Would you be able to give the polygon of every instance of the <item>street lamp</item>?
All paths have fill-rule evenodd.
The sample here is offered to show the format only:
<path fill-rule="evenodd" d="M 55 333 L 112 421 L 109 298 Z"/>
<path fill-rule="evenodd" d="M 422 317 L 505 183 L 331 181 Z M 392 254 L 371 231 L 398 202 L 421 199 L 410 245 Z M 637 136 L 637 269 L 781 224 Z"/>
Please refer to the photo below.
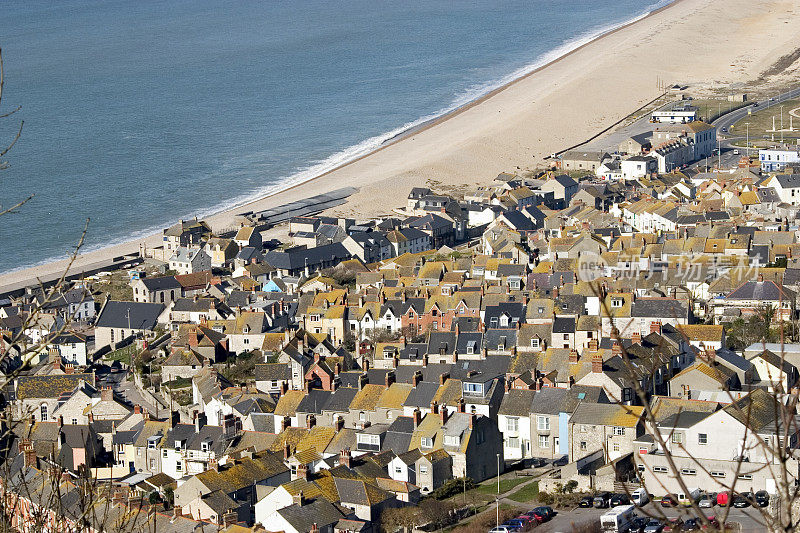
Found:
<path fill-rule="evenodd" d="M 749 150 L 749 122 L 746 122 L 746 152 L 748 159 L 750 155 Z"/>
<path fill-rule="evenodd" d="M 784 105 L 782 105 L 780 106 L 781 114 L 780 124 L 781 132 L 781 142 L 783 145 L 784 140 L 783 131 L 783 111 Z"/>
<path fill-rule="evenodd" d="M 499 453 L 496 454 L 497 458 L 497 491 L 499 497 L 500 491 L 500 460 Z"/>
<path fill-rule="evenodd" d="M 499 530 L 499 498 L 496 498 L 496 525 Z"/>

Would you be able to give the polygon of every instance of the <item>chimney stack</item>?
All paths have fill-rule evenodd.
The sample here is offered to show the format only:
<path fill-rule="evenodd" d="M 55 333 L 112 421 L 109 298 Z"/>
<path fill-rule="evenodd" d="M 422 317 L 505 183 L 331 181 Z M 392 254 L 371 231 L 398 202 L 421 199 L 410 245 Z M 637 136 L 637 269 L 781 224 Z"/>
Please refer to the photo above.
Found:
<path fill-rule="evenodd" d="M 311 414 L 307 416 L 307 429 L 311 429 L 315 426 L 316 422 L 316 418 L 315 415 Z"/>
<path fill-rule="evenodd" d="M 578 351 L 575 349 L 571 349 L 569 353 L 569 360 L 568 358 L 569 363 L 577 363 L 578 361 Z"/>
<path fill-rule="evenodd" d="M 449 377 L 449 373 L 444 373 L 440 374 L 440 385 L 444 385 L 447 381 L 450 376 Z"/>
<path fill-rule="evenodd" d="M 469 418 L 469 428 L 471 429 L 475 427 L 477 416 L 476 414 L 472 413 Z"/>
<path fill-rule="evenodd" d="M 599 351 L 592 354 L 592 373 L 603 373 L 603 360 L 602 355 Z"/>
<path fill-rule="evenodd" d="M 441 420 L 441 425 L 445 425 L 448 419 L 448 413 L 447 406 L 443 405 L 439 412 L 439 413 Z"/>
<path fill-rule="evenodd" d="M 421 413 L 419 409 L 415 408 L 413 412 L 413 424 L 415 430 L 420 424 L 421 422 Z"/>
<path fill-rule="evenodd" d="M 423 375 L 421 371 L 416 371 L 412 377 L 412 381 L 413 387 L 417 387 L 422 380 Z"/>
<path fill-rule="evenodd" d="M 291 427 L 291 417 L 285 415 L 281 423 L 281 432 L 286 431 L 287 428 Z"/>
<path fill-rule="evenodd" d="M 289 459 L 291 455 L 291 451 L 290 446 L 287 442 L 284 446 L 283 454 L 284 456 L 284 460 L 288 460 Z"/>
<path fill-rule="evenodd" d="M 305 501 L 302 490 L 297 493 L 297 494 L 293 495 L 293 503 L 298 506 L 301 507 L 304 505 Z"/>
<path fill-rule="evenodd" d="M 114 400 L 113 399 L 113 391 L 110 386 L 103 386 L 101 389 L 100 399 L 105 402 Z"/>
<path fill-rule="evenodd" d="M 351 453 L 349 447 L 341 451 L 340 454 L 339 464 L 345 466 L 349 468 L 351 465 Z"/>
<path fill-rule="evenodd" d="M 612 347 L 612 355 L 615 356 L 621 356 L 622 354 L 622 347 L 619 341 L 615 339 L 613 342 Z"/>
<path fill-rule="evenodd" d="M 463 397 L 458 399 L 458 412 L 460 413 L 464 413 L 465 411 L 465 401 Z"/>
<path fill-rule="evenodd" d="M 336 421 L 335 426 L 337 432 L 341 431 L 344 427 L 345 422 L 343 417 L 339 416 Z"/>
<path fill-rule="evenodd" d="M 395 383 L 396 376 L 395 378 L 395 373 L 394 371 L 390 371 L 386 373 L 385 380 L 385 385 L 388 389 L 393 383 Z"/>
<path fill-rule="evenodd" d="M 182 516 L 182 506 L 178 505 L 174 505 L 173 510 L 173 520 L 178 518 Z"/>
<path fill-rule="evenodd" d="M 301 479 L 307 481 L 308 481 L 308 466 L 305 464 L 299 464 L 296 469 L 296 479 Z"/>
<path fill-rule="evenodd" d="M 639 331 L 635 331 L 631 336 L 631 342 L 634 344 L 641 344 L 641 334 Z"/>
<path fill-rule="evenodd" d="M 650 333 L 654 333 L 661 334 L 662 330 L 662 324 L 660 320 L 659 321 L 655 321 L 651 322 L 650 327 Z"/>
<path fill-rule="evenodd" d="M 430 410 L 431 408 L 431 413 L 436 414 L 438 414 L 438 404 L 436 401 L 432 401 L 431 403 Z"/>

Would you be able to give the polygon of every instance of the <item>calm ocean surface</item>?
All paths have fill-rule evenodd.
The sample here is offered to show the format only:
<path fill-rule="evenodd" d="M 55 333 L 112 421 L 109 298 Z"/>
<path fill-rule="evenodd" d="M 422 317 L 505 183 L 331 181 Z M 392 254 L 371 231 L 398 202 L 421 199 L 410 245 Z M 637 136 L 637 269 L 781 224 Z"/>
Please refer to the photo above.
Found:
<path fill-rule="evenodd" d="M 87 250 L 159 230 L 180 218 L 211 213 L 291 181 L 300 180 L 372 148 L 403 129 L 466 102 L 591 35 L 665 4 L 666 0 L 585 0 L 363 1 L 177 1 L 5 0 L 0 6 L 0 35 L 6 78 L 2 110 L 23 106 L 12 119 L 0 119 L 0 146 L 10 140 L 20 119 L 26 121 L 22 138 L 6 158 L 12 167 L 0 173 L 0 203 L 6 207 L 33 192 L 37 196 L 18 213 L 0 218 L 0 273 L 66 256 L 78 238 L 86 217 L 91 217 Z"/>

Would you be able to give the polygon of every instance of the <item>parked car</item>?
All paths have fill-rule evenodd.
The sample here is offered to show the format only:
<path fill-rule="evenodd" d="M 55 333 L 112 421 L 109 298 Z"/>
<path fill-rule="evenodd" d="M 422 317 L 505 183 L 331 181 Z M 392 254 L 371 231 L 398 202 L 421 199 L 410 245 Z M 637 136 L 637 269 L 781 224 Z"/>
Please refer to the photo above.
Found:
<path fill-rule="evenodd" d="M 508 528 L 511 533 L 521 531 L 523 530 L 523 524 L 520 522 L 516 522 L 512 519 L 513 520 L 508 520 L 502 524 L 504 526 Z"/>
<path fill-rule="evenodd" d="M 631 500 L 626 494 L 616 493 L 611 497 L 610 504 L 613 507 L 620 505 L 627 505 L 631 504 Z"/>
<path fill-rule="evenodd" d="M 754 498 L 757 504 L 761 507 L 766 507 L 769 503 L 769 494 L 766 490 L 761 490 L 756 492 Z"/>
<path fill-rule="evenodd" d="M 667 532 L 677 532 L 682 530 L 684 524 L 683 519 L 679 517 L 669 518 L 664 527 L 662 531 Z"/>
<path fill-rule="evenodd" d="M 611 493 L 607 492 L 603 492 L 596 494 L 594 498 L 593 505 L 596 508 L 605 508 L 609 507 L 611 497 Z"/>
<path fill-rule="evenodd" d="M 540 458 L 532 458 L 530 462 L 530 466 L 533 468 L 539 468 L 544 467 L 547 463 L 546 459 Z"/>
<path fill-rule="evenodd" d="M 489 533 L 513 533 L 512 529 L 509 527 L 502 525 L 504 526 L 498 526 L 490 530 Z"/>
<path fill-rule="evenodd" d="M 644 533 L 646 527 L 649 523 L 650 519 L 646 517 L 641 517 L 637 516 L 631 521 L 630 526 L 630 531 L 633 533 Z"/>
<path fill-rule="evenodd" d="M 734 155 L 739 155 L 739 151 L 738 149 L 734 149 L 733 152 Z"/>
<path fill-rule="evenodd" d="M 668 494 L 661 498 L 660 503 L 662 507 L 673 507 L 677 506 L 678 502 L 677 497 L 672 494 Z"/>
<path fill-rule="evenodd" d="M 704 493 L 700 498 L 697 505 L 701 508 L 710 508 L 716 505 L 717 499 L 717 493 Z"/>
<path fill-rule="evenodd" d="M 522 528 L 526 529 L 530 526 L 533 521 L 535 526 L 539 521 L 534 517 L 523 514 L 515 518 L 514 520 L 521 521 L 525 527 Z"/>
<path fill-rule="evenodd" d="M 702 523 L 700 528 L 703 530 L 709 530 L 716 531 L 720 529 L 719 521 L 713 516 L 709 516 L 711 517 L 707 517 L 708 524 Z"/>
<path fill-rule="evenodd" d="M 688 518 L 683 525 L 683 531 L 695 531 L 700 529 L 700 520 L 696 518 Z"/>
<path fill-rule="evenodd" d="M 565 466 L 568 462 L 568 457 L 569 456 L 565 455 L 553 461 L 552 465 L 558 467 Z"/>
<path fill-rule="evenodd" d="M 733 504 L 732 502 L 733 507 L 738 508 L 744 508 L 750 506 L 749 498 L 751 498 L 753 494 L 746 492 L 741 494 L 737 494 L 733 499 Z"/>
<path fill-rule="evenodd" d="M 594 497 L 592 496 L 586 496 L 581 499 L 578 504 L 580 508 L 589 508 L 593 507 Z"/>
<path fill-rule="evenodd" d="M 539 513 L 544 516 L 546 520 L 552 519 L 555 515 L 555 511 L 549 506 L 540 506 L 533 509 L 534 513 Z"/>
<path fill-rule="evenodd" d="M 730 492 L 724 491 L 726 492 L 719 492 L 717 495 L 717 505 L 721 506 L 725 506 L 730 505 L 732 499 Z"/>
<path fill-rule="evenodd" d="M 644 529 L 644 533 L 661 533 L 664 528 L 664 524 L 660 520 L 654 519 L 649 520 L 649 521 Z"/>

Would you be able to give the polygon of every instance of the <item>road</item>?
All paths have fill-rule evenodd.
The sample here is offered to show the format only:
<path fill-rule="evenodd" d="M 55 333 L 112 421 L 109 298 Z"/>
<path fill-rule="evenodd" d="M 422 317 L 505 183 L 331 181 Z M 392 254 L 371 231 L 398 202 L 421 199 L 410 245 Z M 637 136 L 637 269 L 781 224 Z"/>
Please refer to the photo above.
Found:
<path fill-rule="evenodd" d="M 575 527 L 587 522 L 599 523 L 600 516 L 606 513 L 609 509 L 577 508 L 571 511 L 561 511 L 550 521 L 542 524 L 534 529 L 535 533 L 568 533 L 573 531 Z M 729 513 L 727 523 L 736 522 L 742 525 L 742 533 L 759 532 L 765 531 L 760 522 L 759 512 L 751 508 L 740 509 L 732 508 Z M 675 508 L 663 509 L 663 514 L 669 518 L 681 516 L 685 519 L 692 517 L 691 510 Z M 653 504 L 648 504 L 643 508 L 645 512 L 636 512 L 641 516 L 651 515 L 660 516 L 661 509 L 654 509 Z M 720 507 L 705 510 L 707 516 L 722 515 Z"/>
<path fill-rule="evenodd" d="M 657 126 L 650 122 L 651 113 L 647 113 L 629 125 L 622 127 L 580 147 L 576 150 L 615 152 L 622 141 L 634 135 L 651 132 Z M 729 142 L 732 138 L 728 138 L 721 133 L 723 128 L 729 130 L 732 125 L 748 115 L 748 111 L 753 109 L 754 102 L 748 105 L 724 114 L 711 123 L 717 128 L 718 135 L 722 135 L 723 139 L 721 143 L 722 151 L 722 168 L 727 168 L 736 165 L 741 154 L 733 155 Z M 800 97 L 800 86 L 774 97 L 770 100 L 759 101 L 757 109 L 778 104 L 785 101 Z M 704 160 L 691 165 L 701 168 L 706 166 L 706 161 Z M 713 167 L 718 161 L 715 155 L 713 163 L 708 160 L 708 166 Z M 671 106 L 676 102 L 670 102 L 658 109 L 662 109 Z"/>

